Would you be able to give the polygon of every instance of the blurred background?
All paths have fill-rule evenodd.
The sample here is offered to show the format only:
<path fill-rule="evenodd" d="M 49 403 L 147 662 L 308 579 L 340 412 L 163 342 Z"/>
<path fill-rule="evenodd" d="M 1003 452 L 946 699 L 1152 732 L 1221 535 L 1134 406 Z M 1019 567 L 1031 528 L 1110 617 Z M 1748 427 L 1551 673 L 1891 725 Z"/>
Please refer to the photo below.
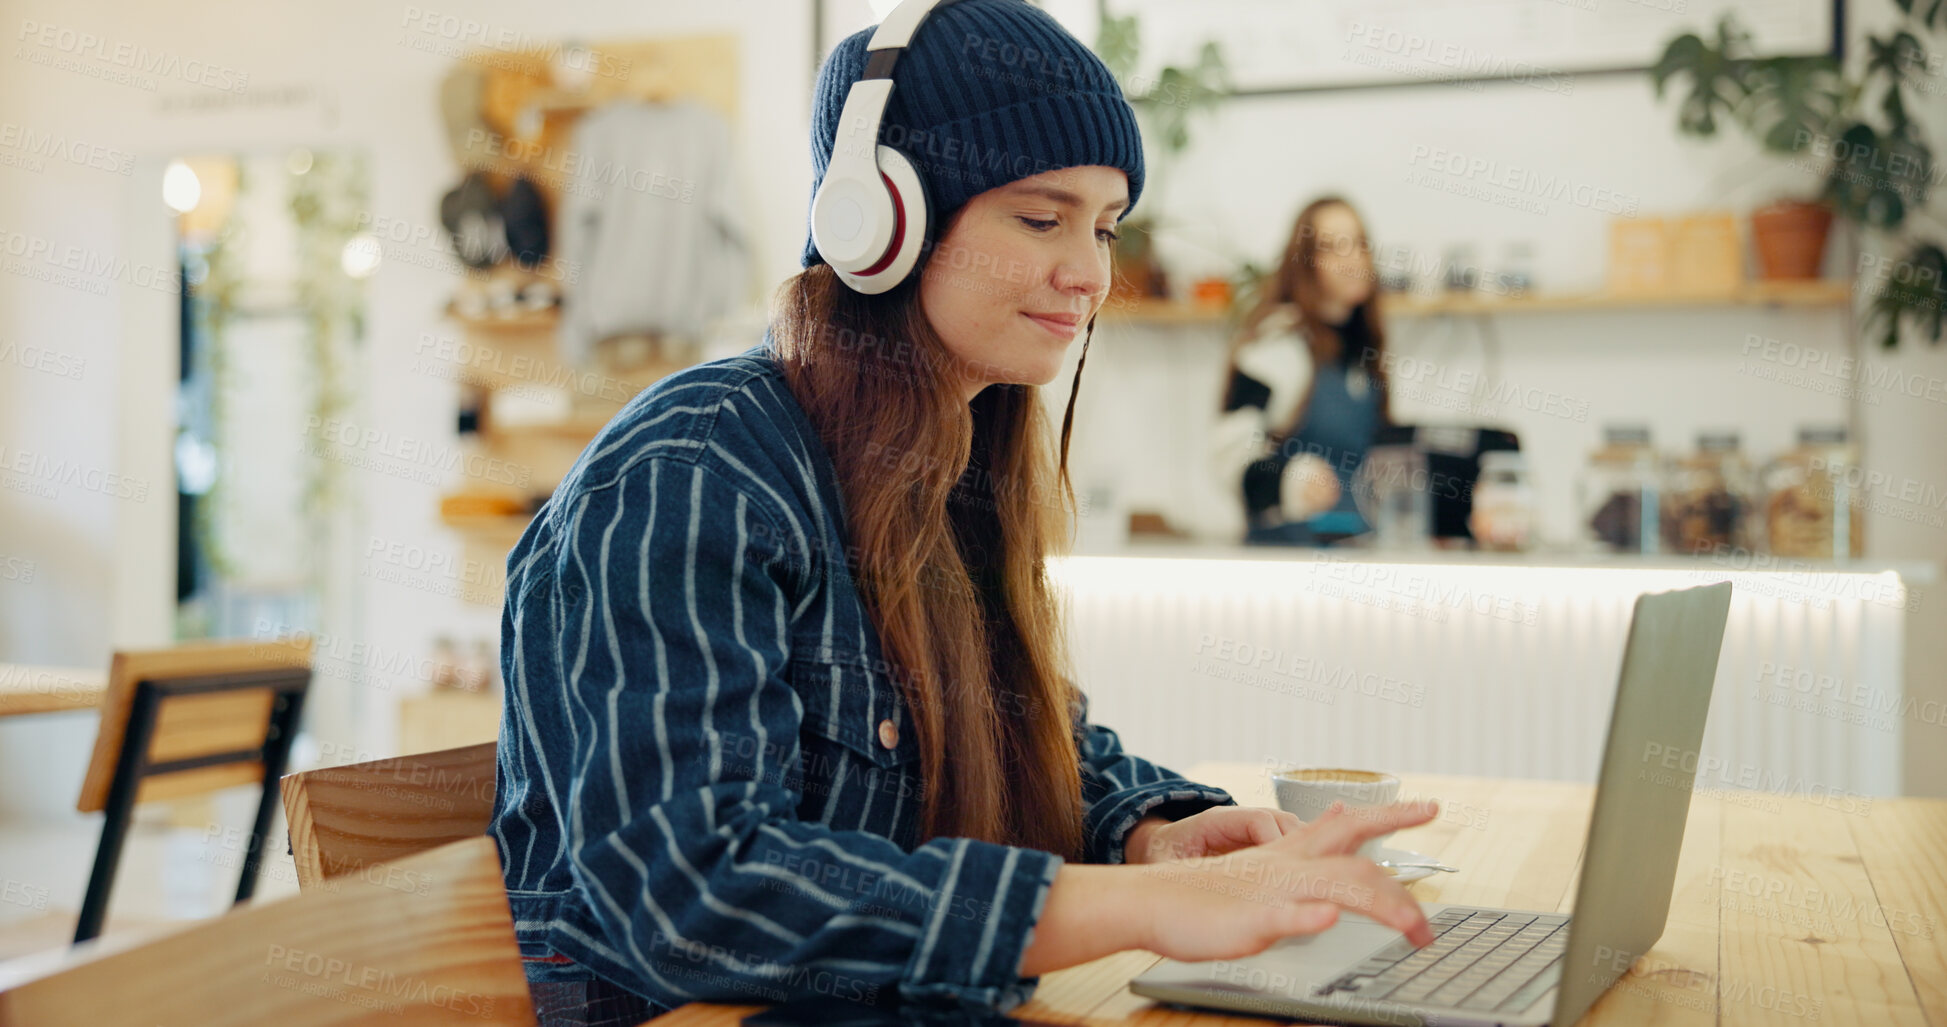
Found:
<path fill-rule="evenodd" d="M 1591 781 L 1631 595 L 1728 577 L 1739 587 L 1709 729 L 1718 789 L 1822 796 L 1947 795 L 1947 605 L 1932 594 L 1947 550 L 1947 191 L 1935 146 L 1947 131 L 1947 12 L 1893 0 L 1448 0 L 1439 4 L 1342 0 L 1040 0 L 1114 69 L 1143 124 L 1149 182 L 1116 247 L 1116 288 L 1097 321 L 1074 428 L 1075 556 L 1061 561 L 1082 684 L 1131 749 L 1177 767 L 1213 757 Z M 493 740 L 499 718 L 499 618 L 505 554 L 588 439 L 635 393 L 674 370 L 761 342 L 771 291 L 799 269 L 810 189 L 809 108 L 818 65 L 834 43 L 884 14 L 863 0 L 520 4 L 151 5 L 7 0 L 0 78 L 0 694 L 0 957 L 58 941 L 72 922 L 101 819 L 74 811 L 112 652 L 203 639 L 311 639 L 314 671 L 290 770 Z M 207 841 L 252 814 L 255 789 L 141 807 L 114 915 L 126 922 L 210 914 L 235 882 Z M 1032 56 L 970 52 L 968 75 L 1006 75 Z M 1069 376 L 1043 390 L 1058 418 Z"/>

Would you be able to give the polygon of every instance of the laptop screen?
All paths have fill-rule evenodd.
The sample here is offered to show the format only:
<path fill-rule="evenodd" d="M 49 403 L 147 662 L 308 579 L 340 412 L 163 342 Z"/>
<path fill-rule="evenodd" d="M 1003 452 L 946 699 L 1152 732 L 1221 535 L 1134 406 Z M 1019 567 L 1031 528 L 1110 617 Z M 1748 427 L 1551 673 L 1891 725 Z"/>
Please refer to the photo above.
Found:
<path fill-rule="evenodd" d="M 1730 604 L 1730 582 L 1637 597 L 1601 768 L 1552 1023 L 1572 1023 L 1660 937 L 1666 923 L 1692 788 L 1702 758 L 1700 750 Z"/>

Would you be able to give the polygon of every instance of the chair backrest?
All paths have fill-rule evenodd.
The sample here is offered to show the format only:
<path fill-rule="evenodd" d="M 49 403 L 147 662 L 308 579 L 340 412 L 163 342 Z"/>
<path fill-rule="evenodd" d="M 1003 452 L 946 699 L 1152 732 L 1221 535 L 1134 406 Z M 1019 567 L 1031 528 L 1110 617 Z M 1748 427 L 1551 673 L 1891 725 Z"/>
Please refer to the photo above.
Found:
<path fill-rule="evenodd" d="M 368 1023 L 533 1025 L 535 1021 L 495 846 L 480 837 L 409 857 L 391 866 L 382 882 L 348 878 L 300 895 L 241 909 L 120 951 L 61 952 L 60 966 L 23 976 L 11 967 L 0 969 L 0 1025 L 88 1024 L 94 1027 L 260 1027 L 330 1027 Z"/>
<path fill-rule="evenodd" d="M 329 879 L 366 870 L 371 867 L 461 839 L 482 836 L 487 829 L 495 793 L 496 742 L 489 742 L 454 749 L 319 769 L 285 776 L 280 783 L 299 886 L 302 890 Z"/>
<path fill-rule="evenodd" d="M 182 764 L 185 769 L 163 772 L 144 770 L 133 798 L 135 802 L 194 795 L 234 785 L 261 783 L 266 772 L 261 759 L 221 760 L 222 755 L 264 749 L 279 697 L 276 687 L 235 687 L 159 697 L 149 717 L 136 710 L 139 683 L 257 675 L 270 679 L 296 668 L 308 675 L 313 643 L 308 638 L 187 643 L 163 649 L 115 652 L 95 744 L 77 805 L 81 812 L 104 811 L 120 764 L 131 726 L 150 735 L 140 759 L 149 768 Z"/>

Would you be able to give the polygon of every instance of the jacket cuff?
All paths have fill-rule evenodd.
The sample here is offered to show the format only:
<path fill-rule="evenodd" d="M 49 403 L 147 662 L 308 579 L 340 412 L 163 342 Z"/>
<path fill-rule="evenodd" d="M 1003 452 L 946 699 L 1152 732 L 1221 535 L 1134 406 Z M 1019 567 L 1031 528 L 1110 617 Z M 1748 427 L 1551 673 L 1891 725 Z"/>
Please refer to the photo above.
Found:
<path fill-rule="evenodd" d="M 954 839 L 949 864 L 942 875 L 938 900 L 927 919 L 898 989 L 902 1001 L 979 1013 L 1008 1011 L 1029 1000 L 1041 978 L 1017 976 L 1019 968 L 1064 858 L 1059 855 L 1031 848 L 1007 846 L 966 838 Z"/>
<path fill-rule="evenodd" d="M 1171 779 L 1133 787 L 1112 793 L 1089 808 L 1084 825 L 1091 862 L 1118 864 L 1125 862 L 1125 847 L 1129 833 L 1142 818 L 1153 813 L 1176 821 L 1208 808 L 1238 805 L 1232 796 L 1224 790 L 1180 779 Z"/>

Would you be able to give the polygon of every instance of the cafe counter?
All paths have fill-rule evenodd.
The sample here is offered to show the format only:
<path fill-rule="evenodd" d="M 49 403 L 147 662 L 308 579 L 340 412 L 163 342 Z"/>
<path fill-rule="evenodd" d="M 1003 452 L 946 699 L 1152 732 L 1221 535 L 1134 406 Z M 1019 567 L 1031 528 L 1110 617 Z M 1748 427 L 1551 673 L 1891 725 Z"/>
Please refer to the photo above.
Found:
<path fill-rule="evenodd" d="M 1947 727 L 1941 698 L 1909 687 L 1906 647 L 1910 618 L 1937 569 L 1924 562 L 1807 563 L 1744 553 L 1700 558 L 1455 552 L 1383 553 L 1366 550 L 1135 544 L 1113 553 L 1073 555 L 1053 562 L 1052 573 L 1068 598 L 1072 658 L 1094 720 L 1116 729 L 1129 749 L 1175 769 L 1210 760 L 1367 766 L 1399 771 L 1593 782 L 1604 739 L 1633 599 L 1638 594 L 1730 580 L 1734 592 L 1696 787 L 1716 791 L 1821 796 L 1843 803 L 1902 791 L 1902 753 L 1913 738 Z"/>

